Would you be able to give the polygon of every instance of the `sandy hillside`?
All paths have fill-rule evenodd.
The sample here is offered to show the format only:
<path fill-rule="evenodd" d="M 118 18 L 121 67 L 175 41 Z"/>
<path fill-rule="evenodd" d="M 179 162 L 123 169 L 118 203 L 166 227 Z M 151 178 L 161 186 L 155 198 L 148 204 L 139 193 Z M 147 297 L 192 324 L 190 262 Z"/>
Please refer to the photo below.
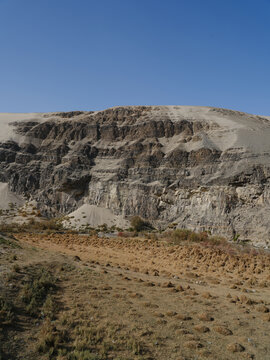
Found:
<path fill-rule="evenodd" d="M 81 228 L 90 224 L 91 226 L 96 227 L 105 224 L 109 227 L 116 226 L 122 228 L 129 228 L 129 222 L 122 216 L 116 215 L 115 216 L 111 210 L 93 205 L 85 204 L 73 212 L 68 215 L 67 220 L 63 223 L 65 227 Z"/>

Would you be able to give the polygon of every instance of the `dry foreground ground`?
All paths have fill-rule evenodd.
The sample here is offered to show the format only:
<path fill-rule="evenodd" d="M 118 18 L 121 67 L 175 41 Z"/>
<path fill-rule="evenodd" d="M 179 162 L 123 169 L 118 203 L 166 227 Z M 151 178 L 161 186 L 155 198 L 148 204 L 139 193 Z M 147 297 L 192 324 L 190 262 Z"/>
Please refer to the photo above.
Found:
<path fill-rule="evenodd" d="M 224 243 L 219 244 L 183 242 L 176 243 L 164 238 L 158 239 L 150 236 L 108 238 L 67 233 L 36 234 L 23 232 L 8 236 L 0 236 L 0 359 L 56 359 L 60 360 L 143 359 L 259 359 L 270 359 L 270 257 L 267 253 Z"/>

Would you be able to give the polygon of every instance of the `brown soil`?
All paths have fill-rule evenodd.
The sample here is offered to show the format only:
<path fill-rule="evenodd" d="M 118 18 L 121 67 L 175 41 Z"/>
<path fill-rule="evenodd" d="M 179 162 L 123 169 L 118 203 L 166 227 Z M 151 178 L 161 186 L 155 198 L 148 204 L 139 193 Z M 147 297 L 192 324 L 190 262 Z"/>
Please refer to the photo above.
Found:
<path fill-rule="evenodd" d="M 9 279 L 10 274 L 14 273 L 14 263 L 21 268 L 15 274 L 26 273 L 29 267 L 44 267 L 57 275 L 57 290 L 54 296 L 59 307 L 51 329 L 44 319 L 32 320 L 19 313 L 20 331 L 14 327 L 5 327 L 1 337 L 6 341 L 3 346 L 3 359 L 45 359 L 49 358 L 56 359 L 173 359 L 270 359 L 269 331 L 270 327 L 268 312 L 270 308 L 270 256 L 262 252 L 247 252 L 231 247 L 216 247 L 199 244 L 171 245 L 165 242 L 136 238 L 102 238 L 69 234 L 56 234 L 42 235 L 23 233 L 15 235 L 23 249 L 10 249 L 0 252 L 2 283 L 8 287 L 11 283 L 19 288 L 19 280 Z M 53 355 L 37 352 L 37 345 L 46 331 L 60 337 L 59 343 L 54 345 Z M 17 253 L 17 261 L 9 261 L 13 255 Z M 92 357 L 87 355 L 87 351 L 91 351 Z M 62 336 L 65 329 L 67 338 Z"/>

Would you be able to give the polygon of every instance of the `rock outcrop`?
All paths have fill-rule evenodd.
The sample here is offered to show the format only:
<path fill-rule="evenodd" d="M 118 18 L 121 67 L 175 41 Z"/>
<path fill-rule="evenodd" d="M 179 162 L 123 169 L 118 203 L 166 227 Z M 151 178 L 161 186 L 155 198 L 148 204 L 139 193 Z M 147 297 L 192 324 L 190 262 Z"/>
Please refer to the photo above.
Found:
<path fill-rule="evenodd" d="M 14 132 L 0 143 L 0 182 L 9 184 L 9 189 L 15 193 L 36 201 L 42 213 L 48 216 L 57 216 L 71 213 L 88 204 L 90 209 L 99 208 L 109 209 L 114 217 L 128 218 L 133 215 L 137 214 L 150 221 L 157 227 L 164 227 L 173 222 L 179 227 L 198 231 L 206 230 L 232 238 L 239 235 L 243 239 L 249 239 L 254 243 L 266 244 L 270 238 L 270 119 L 229 110 L 204 107 L 172 106 L 131 106 L 129 107 L 118 107 L 96 112 L 47 113 L 11 123 Z"/>

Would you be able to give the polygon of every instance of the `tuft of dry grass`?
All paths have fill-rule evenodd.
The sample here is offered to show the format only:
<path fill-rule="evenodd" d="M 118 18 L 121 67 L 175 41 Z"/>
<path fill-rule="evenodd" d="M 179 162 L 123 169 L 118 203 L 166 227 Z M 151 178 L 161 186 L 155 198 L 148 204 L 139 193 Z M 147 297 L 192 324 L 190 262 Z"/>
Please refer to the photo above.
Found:
<path fill-rule="evenodd" d="M 229 336 L 227 335 L 232 335 L 232 331 L 226 327 L 224 326 L 216 326 L 213 328 L 214 330 L 215 331 L 222 335 Z"/>
<path fill-rule="evenodd" d="M 241 344 L 237 343 L 232 343 L 227 346 L 227 350 L 233 353 L 240 352 L 246 351 L 245 350 L 245 349 Z"/>
<path fill-rule="evenodd" d="M 194 325 L 194 330 L 198 331 L 196 332 L 205 333 L 210 331 L 210 330 L 209 328 L 203 325 L 196 325 L 195 327 Z"/>
<path fill-rule="evenodd" d="M 198 314 L 198 319 L 202 321 L 206 321 L 209 322 L 214 320 L 214 319 L 209 313 L 205 312 Z"/>
<path fill-rule="evenodd" d="M 199 349 L 203 347 L 204 346 L 200 343 L 196 341 L 192 340 L 191 340 L 189 341 L 188 341 L 184 343 L 184 347 L 190 349 Z"/>

